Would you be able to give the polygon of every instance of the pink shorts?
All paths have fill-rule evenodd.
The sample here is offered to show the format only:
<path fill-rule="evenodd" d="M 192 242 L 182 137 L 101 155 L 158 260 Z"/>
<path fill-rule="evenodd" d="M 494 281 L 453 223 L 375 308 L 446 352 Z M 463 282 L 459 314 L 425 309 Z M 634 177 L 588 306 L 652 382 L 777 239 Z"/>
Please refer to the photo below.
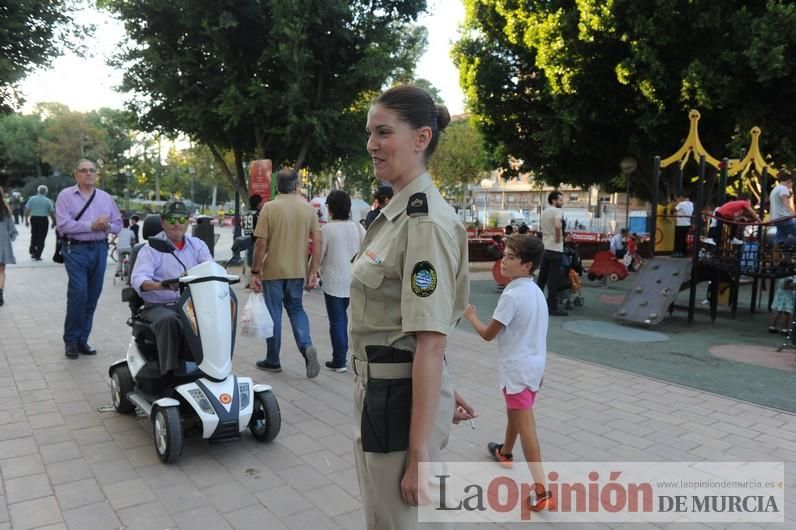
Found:
<path fill-rule="evenodd" d="M 513 394 L 508 394 L 504 386 L 503 392 L 506 404 L 508 410 L 520 410 L 529 409 L 533 407 L 537 393 L 526 388 L 519 393 Z"/>

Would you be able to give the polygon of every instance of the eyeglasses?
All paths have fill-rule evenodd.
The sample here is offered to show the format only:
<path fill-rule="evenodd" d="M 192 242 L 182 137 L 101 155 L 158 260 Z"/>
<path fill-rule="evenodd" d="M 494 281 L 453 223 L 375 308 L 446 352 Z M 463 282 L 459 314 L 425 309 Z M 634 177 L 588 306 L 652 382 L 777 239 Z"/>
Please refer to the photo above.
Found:
<path fill-rule="evenodd" d="M 76 171 L 79 173 L 91 173 L 89 174 L 97 173 L 97 169 L 95 168 L 81 168 Z"/>
<path fill-rule="evenodd" d="M 166 221 L 171 224 L 183 224 L 187 223 L 189 217 L 185 216 L 173 216 L 171 215 L 166 217 Z"/>

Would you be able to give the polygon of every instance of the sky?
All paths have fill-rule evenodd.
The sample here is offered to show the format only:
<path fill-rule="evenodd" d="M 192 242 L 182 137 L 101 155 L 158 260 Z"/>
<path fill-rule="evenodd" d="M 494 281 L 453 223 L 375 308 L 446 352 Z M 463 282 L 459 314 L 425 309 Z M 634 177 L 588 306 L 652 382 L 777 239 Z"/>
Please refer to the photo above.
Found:
<path fill-rule="evenodd" d="M 121 83 L 122 74 L 106 64 L 107 59 L 113 54 L 124 32 L 123 25 L 106 14 L 92 10 L 81 13 L 80 21 L 95 24 L 97 29 L 93 57 L 81 58 L 70 53 L 56 59 L 49 68 L 38 71 L 28 76 L 19 86 L 27 101 L 21 111 L 29 113 L 37 102 L 53 101 L 64 103 L 73 110 L 84 112 L 102 107 L 123 108 L 124 95 L 114 91 L 114 87 Z M 428 28 L 428 47 L 417 66 L 416 77 L 428 79 L 438 89 L 451 114 L 458 114 L 464 111 L 463 94 L 458 83 L 458 73 L 450 58 L 451 43 L 456 40 L 458 28 L 464 19 L 464 8 L 461 0 L 429 0 L 427 13 L 418 21 Z"/>

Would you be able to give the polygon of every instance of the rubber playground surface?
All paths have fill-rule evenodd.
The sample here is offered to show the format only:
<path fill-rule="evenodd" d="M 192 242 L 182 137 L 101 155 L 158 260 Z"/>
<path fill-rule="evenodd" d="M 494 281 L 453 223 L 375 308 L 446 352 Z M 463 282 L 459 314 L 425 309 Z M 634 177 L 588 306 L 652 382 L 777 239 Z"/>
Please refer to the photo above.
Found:
<path fill-rule="evenodd" d="M 626 279 L 603 287 L 584 278 L 582 293 L 585 299 L 584 307 L 575 307 L 567 317 L 551 317 L 548 344 L 549 351 L 562 355 L 749 402 L 796 413 L 796 349 L 777 350 L 785 341 L 785 337 L 767 333 L 772 314 L 767 311 L 768 292 L 763 292 L 763 309 L 751 314 L 749 310 L 750 286 L 741 287 L 737 317 L 733 321 L 728 306 L 719 306 L 719 314 L 714 324 L 710 321 L 708 307 L 699 303 L 705 296 L 706 283 L 698 285 L 696 314 L 693 325 L 687 322 L 688 291 L 681 292 L 677 299 L 678 308 L 658 325 L 650 328 L 619 325 L 612 316 L 635 281 L 635 273 Z M 475 304 L 483 322 L 490 317 L 500 295 L 493 282 L 480 273 L 471 281 L 471 303 Z M 469 323 L 462 321 L 458 327 L 472 332 Z"/>

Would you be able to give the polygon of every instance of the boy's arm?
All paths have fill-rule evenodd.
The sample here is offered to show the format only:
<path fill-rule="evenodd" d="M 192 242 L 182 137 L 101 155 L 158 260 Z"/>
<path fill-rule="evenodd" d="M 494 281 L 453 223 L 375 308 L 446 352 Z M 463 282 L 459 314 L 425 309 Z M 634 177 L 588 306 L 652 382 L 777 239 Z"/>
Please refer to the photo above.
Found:
<path fill-rule="evenodd" d="M 504 327 L 502 323 L 496 320 L 492 319 L 488 325 L 484 325 L 478 318 L 475 307 L 473 305 L 469 305 L 464 312 L 464 317 L 468 320 L 475 330 L 484 340 L 489 341 L 493 340 Z"/>

